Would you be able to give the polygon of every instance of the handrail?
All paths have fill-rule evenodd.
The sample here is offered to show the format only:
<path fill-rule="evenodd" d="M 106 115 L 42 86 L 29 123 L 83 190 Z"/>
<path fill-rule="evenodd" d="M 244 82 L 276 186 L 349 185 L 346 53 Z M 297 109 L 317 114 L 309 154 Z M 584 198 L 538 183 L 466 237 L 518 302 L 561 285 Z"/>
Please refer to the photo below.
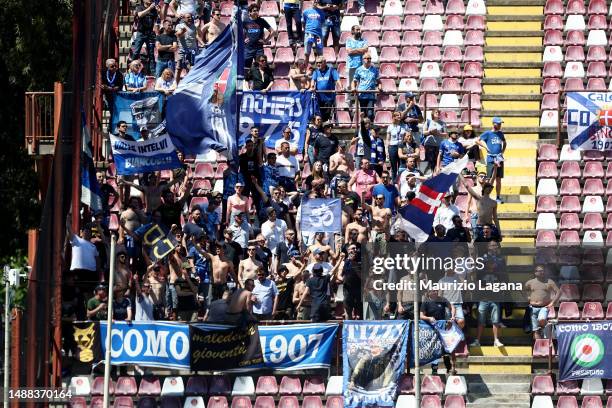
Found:
<path fill-rule="evenodd" d="M 38 154 L 40 145 L 42 141 L 53 142 L 54 138 L 54 92 L 48 92 L 25 92 L 25 146 L 28 150 L 30 154 Z"/>

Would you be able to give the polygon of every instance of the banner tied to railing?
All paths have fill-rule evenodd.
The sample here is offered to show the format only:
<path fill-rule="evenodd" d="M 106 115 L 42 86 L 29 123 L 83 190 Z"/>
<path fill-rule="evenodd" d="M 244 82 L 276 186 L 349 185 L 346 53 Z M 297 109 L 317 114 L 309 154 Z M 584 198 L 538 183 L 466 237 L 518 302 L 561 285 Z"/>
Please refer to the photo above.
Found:
<path fill-rule="evenodd" d="M 571 92 L 566 94 L 567 106 L 566 118 L 568 138 L 572 149 L 577 150 L 612 150 L 612 92 Z"/>

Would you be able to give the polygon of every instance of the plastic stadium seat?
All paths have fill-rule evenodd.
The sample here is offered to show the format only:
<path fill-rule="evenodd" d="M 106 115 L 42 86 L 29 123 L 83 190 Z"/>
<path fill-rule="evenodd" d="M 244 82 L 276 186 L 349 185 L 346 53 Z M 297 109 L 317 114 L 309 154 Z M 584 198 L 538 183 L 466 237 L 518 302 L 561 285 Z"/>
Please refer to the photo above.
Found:
<path fill-rule="evenodd" d="M 400 35 L 398 32 L 390 31 L 385 31 L 382 36 L 381 45 L 382 46 L 396 46 L 401 43 Z"/>
<path fill-rule="evenodd" d="M 398 384 L 398 393 L 401 394 L 414 394 L 415 390 L 414 383 L 414 378 L 412 375 L 406 374 L 402 374 L 400 377 Z"/>
<path fill-rule="evenodd" d="M 411 30 L 415 30 L 420 32 L 422 29 L 423 25 L 420 17 L 416 15 L 409 15 L 404 17 L 403 23 L 401 28 L 398 29 L 402 29 L 406 31 Z M 400 19 L 397 17 L 392 17 L 394 16 L 386 18 L 395 18 Z"/>
<path fill-rule="evenodd" d="M 441 46 L 443 42 L 442 32 L 438 31 L 428 31 L 424 33 L 422 43 L 423 46 Z"/>
<path fill-rule="evenodd" d="M 165 396 L 161 398 L 160 405 L 158 405 L 162 408 L 181 408 L 184 406 L 181 404 L 181 400 L 180 397 L 172 396 Z"/>
<path fill-rule="evenodd" d="M 275 79 L 275 80 L 272 86 L 271 90 L 288 90 L 290 89 L 290 85 L 288 80 L 286 79 Z"/>
<path fill-rule="evenodd" d="M 536 395 L 550 395 L 554 394 L 554 385 L 551 376 L 547 375 L 536 375 L 533 379 L 532 383 L 531 394 Z"/>
<path fill-rule="evenodd" d="M 577 285 L 573 284 L 562 284 L 559 288 L 561 294 L 559 299 L 562 301 L 576 301 L 580 299 L 580 296 Z"/>
<path fill-rule="evenodd" d="M 545 93 L 552 93 L 556 94 L 560 91 L 561 87 L 561 82 L 559 78 L 544 78 L 542 88 L 542 92 Z"/>
<path fill-rule="evenodd" d="M 592 196 L 587 195 L 584 200 L 582 210 L 583 213 L 594 212 L 603 212 L 604 208 L 602 198 L 599 196 Z"/>
<path fill-rule="evenodd" d="M 597 248 L 585 248 L 583 252 L 582 261 L 583 265 L 588 269 L 589 274 L 594 276 L 588 276 L 590 282 L 592 277 L 595 281 L 599 282 L 603 280 L 603 274 L 599 268 L 599 265 L 604 265 L 604 259 L 601 250 Z M 585 227 L 585 229 L 594 229 L 603 230 L 604 226 L 601 214 L 595 213 L 588 214 L 585 214 L 584 224 L 592 225 L 595 227 Z M 592 221 L 586 219 L 592 216 Z M 590 268 L 597 268 L 598 272 L 593 269 Z M 594 278 L 596 274 L 598 278 Z"/>
<path fill-rule="evenodd" d="M 468 30 L 475 30 L 482 31 L 486 30 L 486 21 L 484 16 L 478 15 L 472 15 L 467 17 L 465 29 Z"/>
<path fill-rule="evenodd" d="M 537 218 L 536 225 L 536 230 L 557 230 L 558 224 L 554 213 L 539 213 Z"/>
<path fill-rule="evenodd" d="M 612 302 L 609 302 L 607 307 L 606 314 L 606 319 L 610 320 L 612 317 Z"/>
<path fill-rule="evenodd" d="M 605 192 L 605 190 L 601 179 L 586 179 L 583 190 L 583 194 L 588 195 L 603 195 Z M 585 168 L 585 174 L 591 175 Z M 603 169 L 602 172 L 603 174 Z"/>
<path fill-rule="evenodd" d="M 457 123 L 458 121 L 457 113 L 453 110 L 454 111 L 441 111 L 440 113 L 440 117 L 445 123 L 450 124 Z"/>
<path fill-rule="evenodd" d="M 542 99 L 541 108 L 543 110 L 557 110 L 559 106 L 558 95 L 548 94 L 544 94 Z"/>
<path fill-rule="evenodd" d="M 301 406 L 300 405 L 296 396 L 292 395 L 290 396 L 281 396 L 277 406 L 279 408 L 298 408 Z"/>
<path fill-rule="evenodd" d="M 563 77 L 566 78 L 584 78 L 585 76 L 584 66 L 583 66 L 582 62 L 574 61 L 570 62 L 567 62 L 565 68 Z"/>
<path fill-rule="evenodd" d="M 587 59 L 588 61 L 593 62 L 605 62 L 608 58 L 607 54 L 605 50 L 604 46 L 597 45 L 593 45 L 588 48 Z"/>
<path fill-rule="evenodd" d="M 545 4 L 544 10 L 544 14 L 547 15 L 555 14 L 556 15 L 563 15 L 564 13 L 564 9 L 563 2 L 560 0 L 547 0 Z"/>
<path fill-rule="evenodd" d="M 328 380 L 326 389 L 325 394 L 326 396 L 333 395 L 342 395 L 343 393 L 342 388 L 343 390 L 343 377 L 341 376 L 330 376 Z"/>
<path fill-rule="evenodd" d="M 580 389 L 578 382 L 575 380 L 571 380 L 567 381 L 558 381 L 556 391 L 557 395 L 576 395 L 579 393 Z"/>
<path fill-rule="evenodd" d="M 459 46 L 459 47 L 464 45 L 463 34 L 462 36 L 462 31 L 458 30 L 447 30 L 445 33 L 443 42 L 443 46 L 447 47 L 448 46 Z"/>
<path fill-rule="evenodd" d="M 404 10 L 404 14 L 413 15 L 422 15 L 424 14 L 424 10 L 420 0 L 406 0 Z"/>
<path fill-rule="evenodd" d="M 551 16 L 546 16 L 544 22 L 544 30 L 563 30 L 564 28 L 564 24 L 563 19 L 561 16 L 555 15 L 549 15 Z"/>
<path fill-rule="evenodd" d="M 533 402 L 532 400 L 531 408 L 554 408 L 553 402 L 551 397 L 543 395 L 533 396 Z"/>
<path fill-rule="evenodd" d="M 113 408 L 130 408 L 134 407 L 134 403 L 131 397 L 127 396 L 116 397 L 113 404 Z"/>
<path fill-rule="evenodd" d="M 456 78 L 444 78 L 442 81 L 441 85 L 441 89 L 447 92 L 458 92 L 462 90 L 460 83 L 460 82 L 461 81 Z"/>
<path fill-rule="evenodd" d="M 418 105 L 428 109 L 438 107 L 439 105 L 436 94 L 427 93 L 427 94 L 420 95 Z"/>
<path fill-rule="evenodd" d="M 316 395 L 317 396 L 311 395 L 309 396 L 305 396 L 303 399 L 302 404 L 302 408 L 323 408 L 323 404 L 320 396 Z"/>
<path fill-rule="evenodd" d="M 211 163 L 197 163 L 195 167 L 194 174 L 194 178 L 197 179 L 212 179 L 214 176 L 214 169 Z"/>
<path fill-rule="evenodd" d="M 442 72 L 442 76 L 445 77 L 460 77 L 462 74 L 461 67 L 459 63 L 460 62 L 445 62 L 443 63 Z"/>
<path fill-rule="evenodd" d="M 95 377 L 91 385 L 91 393 L 89 393 L 93 396 L 97 396 L 105 394 L 104 393 L 104 377 Z M 115 391 L 115 383 L 111 378 L 109 385 L 109 395 L 113 395 Z"/>
<path fill-rule="evenodd" d="M 398 73 L 397 69 L 397 65 L 393 63 L 382 63 L 380 66 L 380 77 L 383 78 L 390 78 L 394 79 L 398 78 L 399 73 Z"/>
<path fill-rule="evenodd" d="M 565 92 L 576 91 L 584 91 L 585 89 L 583 81 L 581 78 L 568 78 L 565 83 L 564 90 Z"/>
<path fill-rule="evenodd" d="M 603 385 L 601 379 L 597 378 L 588 378 L 583 380 L 580 392 L 581 395 L 602 395 L 604 390 Z"/>
<path fill-rule="evenodd" d="M 559 62 L 563 61 L 563 53 L 560 46 L 546 46 L 544 50 L 543 56 L 543 60 L 544 62 L 555 61 Z"/>
<path fill-rule="evenodd" d="M 398 62 L 400 58 L 397 47 L 383 47 L 380 56 L 380 62 Z"/>
<path fill-rule="evenodd" d="M 484 58 L 483 47 L 477 46 L 468 46 L 465 48 L 464 57 L 464 61 L 470 61 L 483 62 Z"/>
<path fill-rule="evenodd" d="M 421 81 L 420 86 L 419 88 L 420 92 L 437 92 L 439 91 L 438 84 L 437 80 L 433 78 L 426 78 L 422 80 Z"/>
<path fill-rule="evenodd" d="M 413 62 L 402 62 L 400 66 L 400 77 L 413 78 L 414 78 L 418 77 L 420 73 L 417 64 Z"/>
<path fill-rule="evenodd" d="M 183 408 L 205 408 L 205 405 L 203 397 L 199 396 L 190 396 L 185 399 L 184 405 L 183 403 Z"/>
<path fill-rule="evenodd" d="M 604 15 L 608 13 L 608 8 L 606 4 L 605 0 L 590 0 L 589 3 L 587 13 L 590 14 L 604 14 Z"/>
<path fill-rule="evenodd" d="M 302 393 L 302 387 L 301 382 L 299 377 L 291 376 L 283 376 L 280 383 L 279 390 L 279 395 L 297 395 Z"/>
<path fill-rule="evenodd" d="M 459 395 L 463 396 L 467 394 L 467 384 L 465 379 L 466 378 L 462 376 L 452 375 L 447 378 L 445 387 L 444 392 L 445 395 Z"/>
<path fill-rule="evenodd" d="M 70 388 L 74 390 L 74 395 L 79 396 L 87 396 L 91 395 L 91 391 L 92 391 L 89 377 L 82 376 L 78 377 L 72 377 L 70 381 Z"/>
<path fill-rule="evenodd" d="M 587 28 L 590 30 L 605 30 L 607 29 L 607 25 L 606 16 L 602 15 L 591 15 L 589 18 Z"/>
<path fill-rule="evenodd" d="M 565 230 L 567 231 L 561 231 L 560 237 L 559 240 L 559 245 L 562 246 L 576 246 L 580 244 L 580 239 L 579 235 L 577 231 L 569 230 Z"/>
<path fill-rule="evenodd" d="M 464 20 L 463 16 L 459 15 L 450 15 L 446 17 L 445 26 L 445 30 L 458 30 L 462 31 L 465 27 Z"/>
<path fill-rule="evenodd" d="M 446 5 L 446 12 L 444 12 L 448 15 L 461 15 L 465 14 L 466 9 L 465 8 L 464 1 L 462 0 L 449 0 Z"/>
<path fill-rule="evenodd" d="M 478 78 L 482 78 L 484 74 L 484 71 L 481 63 L 479 62 L 466 62 L 464 66 L 463 75 L 465 77 Z M 464 89 L 467 90 L 469 89 Z"/>
<path fill-rule="evenodd" d="M 334 395 L 336 396 L 330 396 L 326 398 L 326 403 L 325 407 L 328 408 L 343 408 L 344 406 L 344 401 L 342 396 Z"/>
<path fill-rule="evenodd" d="M 466 15 L 477 15 L 482 16 L 486 15 L 487 12 L 486 7 L 484 0 L 469 0 L 466 9 Z"/>
<path fill-rule="evenodd" d="M 600 161 L 604 160 L 604 155 L 602 151 L 596 150 L 584 150 L 582 155 L 582 159 L 585 161 Z"/>
<path fill-rule="evenodd" d="M 87 408 L 88 406 L 85 398 L 81 397 L 73 396 L 70 401 L 70 408 Z"/>
<path fill-rule="evenodd" d="M 538 178 L 554 178 L 558 177 L 558 172 L 556 162 L 548 161 L 544 162 L 540 162 L 538 166 L 537 175 Z"/>
<path fill-rule="evenodd" d="M 401 45 L 404 46 L 417 46 L 417 47 L 421 45 L 421 36 L 419 32 L 415 31 L 405 31 L 403 34 L 401 41 Z"/>
<path fill-rule="evenodd" d="M 577 303 L 575 302 L 561 302 L 559 307 L 558 314 L 558 320 L 576 320 L 580 318 L 580 315 Z"/>
<path fill-rule="evenodd" d="M 548 78 L 553 77 L 558 78 L 562 76 L 563 76 L 564 71 L 562 70 L 561 65 L 559 62 L 545 62 L 544 65 L 543 69 L 542 74 L 544 78 Z"/>
<path fill-rule="evenodd" d="M 475 30 L 471 30 L 466 33 L 464 41 L 464 45 L 469 46 L 484 46 L 484 32 L 482 31 Z"/>
<path fill-rule="evenodd" d="M 482 94 L 482 83 L 480 78 L 477 78 L 472 77 L 464 79 L 463 84 L 463 90 L 478 94 Z M 467 65 L 464 69 L 468 69 Z M 473 107 L 474 110 L 477 107 Z"/>
<path fill-rule="evenodd" d="M 425 14 L 444 14 L 445 12 L 444 5 L 443 1 L 439 0 L 427 0 L 425 8 Z"/>
<path fill-rule="evenodd" d="M 161 387 L 160 383 L 159 378 L 155 377 L 143 377 L 140 382 L 138 392 L 138 396 L 156 396 L 161 394 Z"/>
<path fill-rule="evenodd" d="M 421 78 L 438 78 L 440 77 L 440 73 L 439 64 L 435 62 L 428 62 L 422 64 L 421 69 L 419 76 Z"/>
<path fill-rule="evenodd" d="M 543 230 L 541 231 L 537 231 L 536 242 L 536 246 L 539 247 L 545 247 L 556 246 L 557 242 L 555 232 L 553 231 L 547 230 Z"/>
<path fill-rule="evenodd" d="M 575 161 L 564 161 L 561 166 L 560 175 L 561 178 L 577 178 L 581 177 L 581 172 L 579 163 Z M 563 155 L 562 153 L 561 158 L 562 160 Z"/>
<path fill-rule="evenodd" d="M 416 79 L 412 78 L 402 78 L 399 83 L 398 87 L 398 91 L 405 92 L 409 91 L 414 92 L 418 91 L 418 85 Z"/>
<path fill-rule="evenodd" d="M 423 395 L 421 401 L 421 403 L 420 408 L 442 408 L 442 406 L 440 396 L 436 395 Z"/>
<path fill-rule="evenodd" d="M 429 61 L 438 62 L 440 61 L 442 57 L 440 47 L 436 46 L 427 46 L 423 47 L 422 52 L 421 61 Z"/>
<path fill-rule="evenodd" d="M 536 196 L 556 196 L 558 193 L 558 189 L 557 184 L 555 179 L 540 179 L 537 184 Z"/>
<path fill-rule="evenodd" d="M 604 296 L 602 286 L 599 284 L 585 284 L 583 289 L 582 300 L 589 302 L 600 302 L 604 300 Z"/>
<path fill-rule="evenodd" d="M 469 108 L 477 110 L 481 110 L 481 102 L 480 95 L 476 94 L 470 94 L 472 95 L 465 94 L 462 98 L 460 105 L 463 108 Z"/>
<path fill-rule="evenodd" d="M 161 396 L 183 396 L 185 389 L 183 379 L 179 376 L 171 376 L 164 379 L 163 385 L 161 391 Z"/>
<path fill-rule="evenodd" d="M 260 5 L 260 14 L 263 18 L 263 16 L 269 16 L 276 17 L 280 14 L 279 13 L 278 5 L 276 1 L 262 1 Z"/>
<path fill-rule="evenodd" d="M 591 30 L 590 32 L 589 30 L 588 38 L 586 44 L 588 46 L 604 46 L 608 45 L 608 39 L 606 35 L 606 31 L 604 30 Z"/>
<path fill-rule="evenodd" d="M 597 161 L 593 161 L 589 162 L 586 162 L 584 168 L 584 172 L 585 177 L 594 178 L 603 178 L 604 176 L 604 172 L 603 167 L 601 162 Z"/>
<path fill-rule="evenodd" d="M 576 179 L 563 179 L 561 185 L 560 191 L 561 195 L 580 195 L 582 192 L 579 181 Z"/>
<path fill-rule="evenodd" d="M 440 15 L 426 15 L 424 20 L 423 23 L 423 31 L 441 31 L 445 28 L 444 27 L 442 19 Z"/>
<path fill-rule="evenodd" d="M 438 106 L 442 109 L 458 109 L 460 106 L 457 94 L 443 94 L 442 96 L 441 94 L 440 102 Z"/>
<path fill-rule="evenodd" d="M 397 88 L 396 87 L 395 80 L 393 79 L 382 79 L 380 80 L 381 84 L 381 87 L 384 92 L 396 92 Z"/>
<path fill-rule="evenodd" d="M 553 46 L 562 45 L 564 44 L 563 33 L 559 30 L 546 30 L 544 36 L 543 44 L 546 46 Z"/>
<path fill-rule="evenodd" d="M 571 30 L 573 31 L 568 31 L 566 38 L 564 42 L 565 46 L 578 46 L 576 45 L 584 46 L 586 42 L 584 35 L 584 32 L 580 30 Z"/>
<path fill-rule="evenodd" d="M 538 153 L 537 160 L 555 161 L 559 160 L 558 159 L 558 150 L 556 145 L 552 144 L 545 143 L 540 145 L 538 149 Z"/>
<path fill-rule="evenodd" d="M 251 402 L 250 397 L 246 396 L 232 396 L 231 408 L 251 408 L 252 406 Z"/>
<path fill-rule="evenodd" d="M 559 408 L 579 408 L 578 403 L 576 397 L 573 395 L 566 395 L 564 396 L 560 396 L 558 399 L 556 407 Z"/>
<path fill-rule="evenodd" d="M 416 397 L 413 395 L 399 395 L 396 402 L 395 407 L 398 408 L 418 408 L 418 403 L 417 405 Z"/>
<path fill-rule="evenodd" d="M 399 0 L 386 0 L 384 5 L 383 12 L 383 16 L 401 16 L 403 15 L 402 4 Z"/>
<path fill-rule="evenodd" d="M 375 16 L 368 15 L 364 16 L 362 27 L 367 27 L 368 32 L 369 31 L 380 31 L 382 27 L 381 26 L 380 19 L 376 16 Z M 399 21 L 399 19 L 394 19 L 389 17 L 384 20 L 390 19 L 388 20 L 392 21 Z"/>
<path fill-rule="evenodd" d="M 255 401 L 254 408 L 275 408 L 275 406 L 274 397 L 270 396 L 258 396 Z"/>
<path fill-rule="evenodd" d="M 598 396 L 587 396 L 582 399 L 582 403 L 581 406 L 583 408 L 603 408 L 602 401 L 600 397 Z"/>
<path fill-rule="evenodd" d="M 465 408 L 466 404 L 463 396 L 455 395 L 450 395 L 445 398 L 444 408 Z"/>
<path fill-rule="evenodd" d="M 209 394 L 214 395 L 229 395 L 232 389 L 229 377 L 225 376 L 212 376 L 209 381 Z"/>
<path fill-rule="evenodd" d="M 461 122 L 466 123 L 468 123 L 474 127 L 480 127 L 481 125 L 480 116 L 480 112 L 475 110 L 470 111 L 465 110 L 461 112 Z"/>
<path fill-rule="evenodd" d="M 206 377 L 202 376 L 190 376 L 187 381 L 185 389 L 185 395 L 203 395 L 208 394 L 208 382 Z"/>
<path fill-rule="evenodd" d="M 442 57 L 443 61 L 460 62 L 463 58 L 461 50 L 462 49 L 458 46 L 448 46 L 444 48 L 444 53 Z"/>
<path fill-rule="evenodd" d="M 563 265 L 560 269 L 560 275 L 559 273 L 560 282 L 569 283 L 573 282 L 578 283 L 580 280 L 580 274 L 576 265 Z"/>
<path fill-rule="evenodd" d="M 444 384 L 439 376 L 435 375 L 425 375 L 421 383 L 421 392 L 424 394 L 442 394 L 444 391 Z"/>
<path fill-rule="evenodd" d="M 541 115 L 540 124 L 541 127 L 557 127 L 558 125 L 558 111 L 554 110 L 549 110 L 547 111 L 543 111 Z"/>
<path fill-rule="evenodd" d="M 585 14 L 586 12 L 586 8 L 584 2 L 584 0 L 569 0 L 566 7 L 566 13 L 569 14 Z"/>
<path fill-rule="evenodd" d="M 212 396 L 213 397 L 209 398 L 206 406 L 208 408 L 228 408 L 229 406 L 226 396 Z"/>
<path fill-rule="evenodd" d="M 566 19 L 564 30 L 566 31 L 577 30 L 585 30 L 586 26 L 584 16 L 580 15 L 568 15 Z"/>
<path fill-rule="evenodd" d="M 119 377 L 117 380 L 115 392 L 116 395 L 136 395 L 137 391 L 137 386 L 136 381 L 134 377 Z"/>
<path fill-rule="evenodd" d="M 535 339 L 532 355 L 537 358 L 548 357 L 550 352 L 551 352 L 550 348 L 551 340 L 549 339 Z M 553 345 L 552 355 L 556 354 L 555 353 Z"/>
<path fill-rule="evenodd" d="M 605 63 L 601 62 L 589 62 L 586 74 L 588 78 L 594 77 L 604 78 L 607 74 L 605 66 Z"/>
<path fill-rule="evenodd" d="M 323 395 L 325 392 L 325 384 L 323 378 L 319 376 L 313 376 L 311 377 L 306 377 L 302 391 L 303 395 Z"/>
<path fill-rule="evenodd" d="M 598 302 L 585 302 L 583 306 L 581 318 L 584 319 L 592 319 L 590 320 L 599 319 L 604 319 L 604 313 L 602 303 Z"/>

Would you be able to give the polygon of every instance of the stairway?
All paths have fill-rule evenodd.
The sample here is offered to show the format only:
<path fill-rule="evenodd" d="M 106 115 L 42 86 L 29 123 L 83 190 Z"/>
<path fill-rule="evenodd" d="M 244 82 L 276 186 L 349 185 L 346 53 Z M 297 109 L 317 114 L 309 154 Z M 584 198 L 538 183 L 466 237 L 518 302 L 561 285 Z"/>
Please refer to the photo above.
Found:
<path fill-rule="evenodd" d="M 530 408 L 530 388 L 531 374 L 470 374 L 465 376 L 468 384 L 467 407 L 478 407 L 482 408 L 497 407 Z"/>

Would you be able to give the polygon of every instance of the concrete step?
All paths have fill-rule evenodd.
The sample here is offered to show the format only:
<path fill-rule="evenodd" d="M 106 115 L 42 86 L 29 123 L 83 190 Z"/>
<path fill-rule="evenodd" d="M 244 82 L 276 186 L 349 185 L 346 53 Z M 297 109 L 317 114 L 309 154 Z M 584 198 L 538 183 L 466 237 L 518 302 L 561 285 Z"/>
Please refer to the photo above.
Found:
<path fill-rule="evenodd" d="M 504 121 L 504 127 L 510 127 L 529 126 L 534 127 L 539 126 L 540 117 L 524 115 L 522 116 L 509 116 L 508 114 L 504 114 L 502 117 Z M 491 123 L 492 117 L 500 115 L 494 114 L 496 115 L 481 115 L 481 123 Z"/>
<path fill-rule="evenodd" d="M 488 116 L 500 116 L 504 118 L 511 117 L 526 117 L 524 116 L 533 117 L 540 117 L 541 110 L 537 109 L 533 109 L 529 110 L 525 109 L 521 110 L 517 110 L 507 109 L 509 110 L 501 109 L 497 110 L 483 109 L 481 114 Z"/>
<path fill-rule="evenodd" d="M 510 31 L 488 31 L 486 35 L 485 44 L 488 46 L 507 46 L 510 44 L 520 46 L 543 46 L 543 31 L 539 30 L 534 31 L 524 31 L 520 32 Z"/>
<path fill-rule="evenodd" d="M 541 86 L 538 84 L 514 84 L 510 85 L 496 84 L 489 84 L 487 85 L 483 85 L 483 94 L 487 96 L 492 95 L 505 95 L 505 96 L 518 94 L 523 95 L 529 94 L 538 95 L 541 99 Z M 536 128 L 539 129 L 539 122 Z M 531 130 L 535 127 L 530 127 Z M 524 131 L 527 132 L 533 132 L 531 131 Z"/>
<path fill-rule="evenodd" d="M 516 394 L 517 393 L 505 397 L 501 397 L 496 395 L 486 394 L 468 394 L 466 407 L 480 407 L 493 408 L 501 407 L 530 408 L 530 393 Z"/>
<path fill-rule="evenodd" d="M 498 212 L 523 212 L 534 211 L 535 203 L 509 203 L 505 202 L 498 205 Z"/>
<path fill-rule="evenodd" d="M 541 68 L 528 68 L 508 67 L 506 68 L 486 68 L 484 73 L 485 79 L 498 78 L 506 78 L 510 77 L 517 78 L 536 78 L 541 76 Z"/>
<path fill-rule="evenodd" d="M 501 212 L 503 213 L 498 213 L 498 218 L 501 219 L 499 220 L 508 218 L 511 219 L 527 219 L 536 220 L 537 218 L 537 214 L 533 212 L 514 212 L 510 213 L 506 212 Z"/>
<path fill-rule="evenodd" d="M 532 61 L 524 62 L 513 61 L 509 62 L 499 61 L 485 61 L 484 67 L 487 68 L 543 68 L 543 62 Z"/>
<path fill-rule="evenodd" d="M 486 2 L 490 6 L 511 6 L 515 7 L 530 6 L 542 6 L 545 4 L 545 0 L 490 0 Z"/>
<path fill-rule="evenodd" d="M 510 15 L 506 16 L 501 16 L 498 18 L 491 16 L 493 18 L 487 18 L 487 31 L 515 31 L 519 32 L 528 31 L 538 31 L 542 29 L 543 16 L 521 16 Z M 518 19 L 524 20 L 522 22 Z"/>
<path fill-rule="evenodd" d="M 520 245 L 525 246 L 529 245 L 533 246 L 535 242 L 535 240 L 533 236 L 531 237 L 504 237 L 502 244 L 503 245 L 511 245 L 515 246 Z"/>
<path fill-rule="evenodd" d="M 515 383 L 507 382 L 501 383 L 477 382 L 475 383 L 468 383 L 468 395 L 489 395 L 498 396 L 502 398 L 509 394 L 522 393 L 529 393 L 530 387 L 529 382 L 521 382 Z"/>
<path fill-rule="evenodd" d="M 542 84 L 542 78 L 538 76 L 526 77 L 515 77 L 485 77 L 482 81 L 483 85 L 500 84 L 507 85 L 505 84 L 527 85 L 531 85 L 535 84 L 540 85 Z"/>
<path fill-rule="evenodd" d="M 489 5 L 487 9 L 487 16 L 499 15 L 504 16 L 512 15 L 513 17 L 517 16 L 526 16 L 524 15 L 532 16 L 543 15 L 543 6 L 525 6 L 517 7 L 513 5 L 511 6 L 493 6 Z"/>
<path fill-rule="evenodd" d="M 481 97 L 481 101 L 493 100 L 500 101 L 536 101 L 540 102 L 542 98 L 541 94 L 526 93 L 526 94 L 515 93 L 511 94 L 492 93 L 484 93 Z M 510 64 L 505 66 L 511 66 Z"/>
<path fill-rule="evenodd" d="M 521 46 L 515 45 L 511 43 L 505 45 L 495 46 L 484 46 L 485 57 L 486 60 L 486 53 L 503 52 L 511 51 L 515 53 L 538 53 L 538 54 L 542 52 L 542 48 L 540 45 L 534 46 Z"/>
<path fill-rule="evenodd" d="M 511 230 L 531 230 L 535 228 L 535 221 L 531 220 L 511 220 L 500 220 L 500 226 L 502 231 Z"/>
<path fill-rule="evenodd" d="M 496 100 L 485 100 L 481 102 L 483 111 L 501 110 L 510 111 L 534 111 L 540 108 L 540 101 L 531 101 L 509 100 L 502 101 Z M 518 68 L 517 71 L 521 71 Z"/>

